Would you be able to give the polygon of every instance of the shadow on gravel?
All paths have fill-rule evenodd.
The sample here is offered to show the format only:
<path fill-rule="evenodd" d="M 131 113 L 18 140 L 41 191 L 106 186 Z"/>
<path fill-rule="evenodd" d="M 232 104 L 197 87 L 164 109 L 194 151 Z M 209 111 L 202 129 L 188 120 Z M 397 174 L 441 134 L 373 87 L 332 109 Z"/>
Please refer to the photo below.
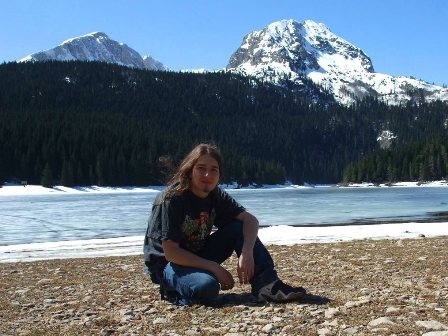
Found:
<path fill-rule="evenodd" d="M 304 298 L 299 301 L 296 302 L 299 304 L 308 304 L 323 305 L 327 304 L 331 301 L 329 298 L 321 296 L 310 294 L 306 294 Z"/>
<path fill-rule="evenodd" d="M 259 306 L 263 305 L 256 301 L 255 297 L 248 293 L 240 294 L 232 293 L 228 293 L 230 294 L 219 294 L 217 299 L 216 302 L 216 307 L 227 307 L 243 305 L 248 306 Z"/>
<path fill-rule="evenodd" d="M 246 306 L 263 306 L 267 303 L 262 302 L 258 302 L 255 297 L 250 294 L 246 293 L 242 294 L 231 293 L 229 294 L 220 294 L 217 299 L 216 303 L 213 307 L 227 307 L 243 305 Z M 324 305 L 329 303 L 331 300 L 325 297 L 311 294 L 306 294 L 301 300 L 292 301 L 288 303 L 305 304 Z"/>

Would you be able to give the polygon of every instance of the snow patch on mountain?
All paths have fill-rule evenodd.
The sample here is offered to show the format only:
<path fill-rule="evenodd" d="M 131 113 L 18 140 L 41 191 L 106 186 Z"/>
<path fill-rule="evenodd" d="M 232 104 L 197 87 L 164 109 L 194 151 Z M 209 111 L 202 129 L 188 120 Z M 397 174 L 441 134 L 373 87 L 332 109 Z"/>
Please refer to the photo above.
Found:
<path fill-rule="evenodd" d="M 333 95 L 338 102 L 349 105 L 366 96 L 373 96 L 390 104 L 401 104 L 411 100 L 421 100 L 432 101 L 438 99 L 448 101 L 448 89 L 409 77 L 396 77 L 385 74 L 376 73 L 371 60 L 363 50 L 331 32 L 329 28 L 323 24 L 308 20 L 302 23 L 292 20 L 282 20 L 271 24 L 259 31 L 252 32 L 245 36 L 241 45 L 230 58 L 226 69 L 247 75 L 254 76 L 281 85 L 285 79 L 298 84 L 303 84 L 303 77 L 308 78 Z"/>
<path fill-rule="evenodd" d="M 117 64 L 135 68 L 155 70 L 168 70 L 161 62 L 155 60 L 149 56 L 142 57 L 139 53 L 125 44 L 110 39 L 105 33 L 99 32 L 95 32 L 86 35 L 69 39 L 65 41 L 60 45 L 54 48 L 29 55 L 19 60 L 18 62 L 39 61 L 55 60 L 60 61 L 72 61 L 76 60 L 87 61 L 99 61 Z"/>
<path fill-rule="evenodd" d="M 392 144 L 394 139 L 398 138 L 397 137 L 392 131 L 388 130 L 383 130 L 377 138 L 377 141 L 382 149 L 389 149 Z"/>

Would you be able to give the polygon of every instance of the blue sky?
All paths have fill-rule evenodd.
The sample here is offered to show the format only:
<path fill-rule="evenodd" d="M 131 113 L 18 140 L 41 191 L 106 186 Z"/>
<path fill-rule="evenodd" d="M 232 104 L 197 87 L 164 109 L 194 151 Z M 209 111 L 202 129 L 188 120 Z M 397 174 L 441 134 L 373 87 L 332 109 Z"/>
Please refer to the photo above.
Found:
<path fill-rule="evenodd" d="M 67 39 L 96 31 L 105 32 L 112 39 L 125 43 L 143 55 L 150 55 L 173 70 L 199 68 L 218 69 L 225 67 L 231 55 L 240 45 L 244 36 L 251 31 L 259 30 L 271 23 L 283 19 L 293 19 L 300 22 L 309 19 L 326 24 L 332 32 L 364 50 L 372 60 L 376 72 L 398 75 L 411 76 L 441 85 L 448 83 L 448 0 L 310 0 L 306 1 L 298 0 L 137 0 L 118 1 L 90 0 L 0 0 L 1 7 L 0 18 L 0 62 L 14 61 L 32 53 L 57 46 Z"/>

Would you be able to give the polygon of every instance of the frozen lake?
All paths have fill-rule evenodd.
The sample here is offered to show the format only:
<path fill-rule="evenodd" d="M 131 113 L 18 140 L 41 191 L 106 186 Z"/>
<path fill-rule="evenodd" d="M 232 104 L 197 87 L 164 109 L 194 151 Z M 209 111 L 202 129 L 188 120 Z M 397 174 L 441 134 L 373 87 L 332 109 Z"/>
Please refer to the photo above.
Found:
<path fill-rule="evenodd" d="M 330 188 L 293 188 L 238 190 L 228 190 L 241 204 L 258 217 L 262 226 L 281 225 L 304 226 L 320 226 L 324 225 L 335 226 L 347 224 L 361 224 L 421 221 L 432 221 L 439 218 L 435 215 L 448 211 L 448 188 L 415 187 L 373 188 Z M 91 193 L 5 196 L 0 196 L 0 245 L 7 245 L 122 237 L 144 236 L 147 219 L 156 191 L 100 194 Z"/>

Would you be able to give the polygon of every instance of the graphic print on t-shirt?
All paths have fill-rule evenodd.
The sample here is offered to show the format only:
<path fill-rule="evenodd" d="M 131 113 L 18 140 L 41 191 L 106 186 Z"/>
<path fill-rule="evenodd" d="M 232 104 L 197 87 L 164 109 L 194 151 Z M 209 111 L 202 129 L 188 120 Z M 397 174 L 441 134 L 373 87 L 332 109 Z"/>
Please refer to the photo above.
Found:
<path fill-rule="evenodd" d="M 207 212 L 201 212 L 196 220 L 187 215 L 186 215 L 182 226 L 182 230 L 184 237 L 186 240 L 187 248 L 195 252 L 199 251 L 202 247 L 204 243 L 206 238 L 210 235 L 216 216 L 215 210 L 213 209 L 210 214 Z"/>

